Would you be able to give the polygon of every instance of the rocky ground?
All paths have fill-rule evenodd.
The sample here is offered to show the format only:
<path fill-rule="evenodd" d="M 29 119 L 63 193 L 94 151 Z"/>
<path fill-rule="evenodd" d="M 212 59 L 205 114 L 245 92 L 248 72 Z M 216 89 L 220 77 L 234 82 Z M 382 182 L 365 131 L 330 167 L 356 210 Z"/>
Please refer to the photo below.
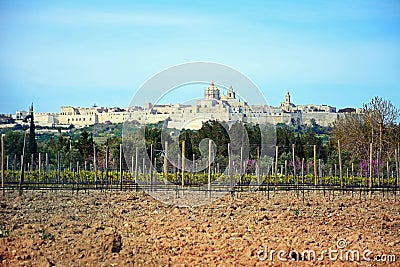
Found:
<path fill-rule="evenodd" d="M 25 193 L 20 197 L 17 192 L 6 192 L 6 197 L 0 197 L 0 230 L 0 266 L 206 266 L 277 266 L 286 265 L 297 266 L 354 265 L 383 266 L 389 263 L 362 260 L 362 252 L 367 251 L 367 257 L 373 260 L 380 254 L 387 260 L 389 255 L 395 255 L 397 260 L 391 266 L 400 266 L 400 199 L 385 195 L 361 196 L 348 194 L 330 195 L 306 193 L 304 201 L 292 192 L 271 193 L 269 197 L 263 193 L 242 193 L 230 194 L 208 205 L 192 208 L 180 208 L 160 203 L 142 192 L 105 192 L 95 191 L 74 193 L 68 192 L 35 191 Z M 348 250 L 361 252 L 360 262 L 345 261 Z M 310 260 L 313 254 L 306 254 L 311 250 L 316 252 L 316 260 Z M 330 257 L 322 252 L 331 249 Z M 301 254 L 289 253 L 292 249 Z M 303 250 L 309 250 L 302 256 Z"/>

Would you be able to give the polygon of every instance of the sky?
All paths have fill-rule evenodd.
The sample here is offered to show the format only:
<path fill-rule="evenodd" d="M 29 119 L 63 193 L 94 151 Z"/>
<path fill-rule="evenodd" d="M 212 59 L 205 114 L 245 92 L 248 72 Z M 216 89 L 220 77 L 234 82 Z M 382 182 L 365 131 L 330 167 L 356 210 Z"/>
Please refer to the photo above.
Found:
<path fill-rule="evenodd" d="M 299 1 L 92 1 L 36 1 L 0 0 L 0 113 L 13 113 L 17 110 L 25 110 L 33 101 L 36 112 L 60 112 L 60 107 L 68 105 L 86 107 L 94 105 L 109 107 L 129 105 L 131 99 L 144 82 L 162 70 L 181 63 L 197 61 L 215 62 L 229 66 L 246 75 L 261 89 L 270 105 L 279 105 L 288 90 L 295 104 L 327 104 L 338 108 L 351 107 L 360 107 L 376 96 L 389 100 L 400 109 L 400 1 L 371 0 Z M 184 102 L 188 100 L 185 94 L 163 99 L 167 102 Z M 196 92 L 192 91 L 187 95 L 202 97 L 202 86 Z"/>

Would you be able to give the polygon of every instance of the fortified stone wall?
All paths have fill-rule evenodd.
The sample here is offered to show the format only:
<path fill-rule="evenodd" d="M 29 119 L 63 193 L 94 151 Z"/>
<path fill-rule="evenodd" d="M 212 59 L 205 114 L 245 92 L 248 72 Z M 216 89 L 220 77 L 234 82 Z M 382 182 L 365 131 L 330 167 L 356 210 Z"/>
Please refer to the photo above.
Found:
<path fill-rule="evenodd" d="M 254 106 L 250 106 L 246 103 L 236 98 L 233 88 L 229 88 L 227 95 L 220 96 L 220 92 L 217 86 L 212 83 L 205 90 L 205 98 L 197 101 L 196 105 L 184 105 L 180 104 L 166 105 L 154 105 L 148 102 L 143 107 L 121 108 L 105 108 L 94 107 L 88 108 L 66 107 L 61 107 L 61 112 L 58 116 L 58 118 L 54 117 L 54 122 L 62 125 L 68 125 L 72 124 L 79 127 L 101 123 L 122 123 L 127 120 L 131 121 L 135 121 L 140 124 L 151 123 L 156 123 L 160 121 L 168 120 L 168 127 L 175 128 L 190 127 L 194 129 L 201 127 L 201 123 L 208 120 L 231 121 L 239 121 L 258 123 L 269 123 L 276 124 L 280 123 L 291 124 L 306 124 L 311 125 L 314 121 L 318 124 L 324 126 L 332 125 L 339 115 L 338 114 L 335 107 L 324 105 L 303 105 L 297 106 L 292 103 L 289 92 L 285 95 L 285 100 L 277 107 L 258 105 Z M 38 121 L 39 124 L 44 124 L 52 122 L 50 118 L 43 115 Z"/>

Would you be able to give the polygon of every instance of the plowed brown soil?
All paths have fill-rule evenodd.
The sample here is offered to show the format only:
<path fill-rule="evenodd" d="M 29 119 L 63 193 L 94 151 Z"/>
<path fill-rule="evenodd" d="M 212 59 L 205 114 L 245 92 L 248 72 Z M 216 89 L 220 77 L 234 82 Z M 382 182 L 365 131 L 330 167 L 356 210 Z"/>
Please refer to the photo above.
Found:
<path fill-rule="evenodd" d="M 179 208 L 163 204 L 140 192 L 73 192 L 29 191 L 20 196 L 15 192 L 6 192 L 6 197 L 0 197 L 0 223 L 9 230 L 9 237 L 0 238 L 0 266 L 205 266 L 267 266 L 271 265 L 312 266 L 338 265 L 342 266 L 367 265 L 386 266 L 389 262 L 366 261 L 361 258 L 359 262 L 347 261 L 344 256 L 347 250 L 370 251 L 369 258 L 374 260 L 377 255 L 396 255 L 396 261 L 391 266 L 400 266 L 400 200 L 392 195 L 353 196 L 349 194 L 329 195 L 306 193 L 304 201 L 293 192 L 270 193 L 269 199 L 264 193 L 242 193 L 230 194 L 210 204 L 194 208 Z M 285 250 L 281 257 L 290 258 L 289 251 L 315 250 L 317 258 L 313 260 L 291 253 L 295 260 L 282 261 L 278 259 L 277 250 Z M 340 238 L 345 240 L 341 261 L 338 249 L 335 260 L 320 256 L 323 250 L 336 249 Z"/>

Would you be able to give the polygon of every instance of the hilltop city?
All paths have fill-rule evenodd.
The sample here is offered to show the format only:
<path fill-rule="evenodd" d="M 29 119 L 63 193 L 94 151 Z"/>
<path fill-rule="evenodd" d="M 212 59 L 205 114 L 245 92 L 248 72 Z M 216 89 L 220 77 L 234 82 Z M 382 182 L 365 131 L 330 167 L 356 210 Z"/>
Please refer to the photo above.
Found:
<path fill-rule="evenodd" d="M 360 112 L 360 109 L 349 108 L 337 111 L 336 107 L 312 104 L 306 105 L 295 105 L 291 99 L 290 92 L 286 93 L 284 101 L 279 106 L 251 105 L 237 98 L 232 85 L 225 94 L 221 94 L 220 89 L 212 82 L 204 90 L 204 99 L 199 100 L 193 105 L 171 104 L 160 105 L 160 104 L 145 103 L 142 107 L 136 106 L 124 108 L 118 107 L 111 108 L 94 106 L 90 107 L 82 107 L 62 106 L 60 113 L 34 113 L 34 121 L 37 126 L 48 127 L 83 127 L 98 124 L 122 123 L 126 121 L 131 121 L 140 125 L 167 121 L 167 128 L 186 129 L 197 129 L 201 128 L 202 123 L 208 120 L 216 120 L 230 122 L 238 121 L 258 123 L 268 123 L 277 124 L 282 123 L 290 125 L 310 125 L 317 124 L 323 126 L 330 126 L 337 119 L 340 114 L 350 112 Z M 28 123 L 27 119 L 33 110 L 33 105 L 26 111 L 18 111 L 14 114 L 0 114 L 0 124 L 5 127 L 19 124 L 23 125 Z"/>

